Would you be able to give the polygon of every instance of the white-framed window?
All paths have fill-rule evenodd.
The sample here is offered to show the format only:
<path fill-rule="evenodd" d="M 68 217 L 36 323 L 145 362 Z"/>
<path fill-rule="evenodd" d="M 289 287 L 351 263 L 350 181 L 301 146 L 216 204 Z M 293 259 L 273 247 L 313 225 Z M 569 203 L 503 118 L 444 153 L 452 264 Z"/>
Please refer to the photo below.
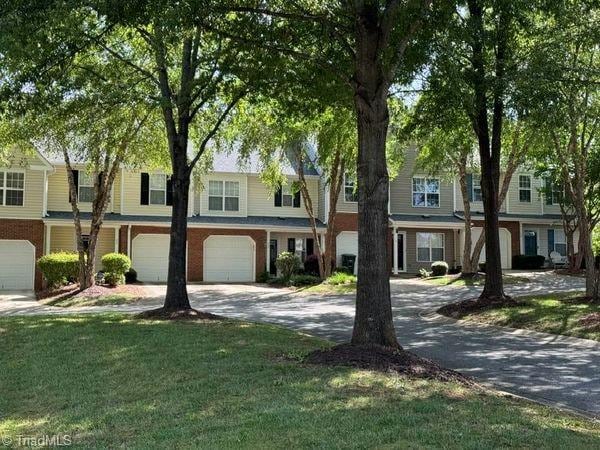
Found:
<path fill-rule="evenodd" d="M 25 175 L 24 172 L 16 171 L 0 171 L 0 206 L 24 206 L 24 179 Z"/>
<path fill-rule="evenodd" d="M 294 195 L 292 194 L 291 187 L 289 184 L 285 184 L 287 185 L 283 185 L 281 189 L 282 193 L 282 206 L 287 207 L 292 207 L 293 205 L 293 201 Z"/>
<path fill-rule="evenodd" d="M 437 178 L 413 177 L 412 184 L 412 203 L 413 207 L 422 207 L 439 208 L 440 204 L 440 180 Z"/>
<path fill-rule="evenodd" d="M 554 247 L 550 251 L 555 251 L 562 256 L 567 256 L 567 249 L 566 236 L 563 229 L 554 229 Z"/>
<path fill-rule="evenodd" d="M 564 193 L 560 186 L 560 184 L 552 182 L 552 180 L 547 178 L 546 181 L 546 193 L 547 199 L 549 204 L 554 205 L 559 205 L 563 198 Z"/>
<path fill-rule="evenodd" d="M 354 203 L 358 202 L 358 192 L 356 189 L 356 178 L 348 174 L 344 174 L 344 198 L 345 202 Z"/>
<path fill-rule="evenodd" d="M 481 202 L 482 200 L 481 179 L 480 175 L 475 175 L 475 173 L 472 177 L 472 201 L 477 202 Z"/>
<path fill-rule="evenodd" d="M 233 181 L 209 180 L 209 211 L 239 211 L 239 182 Z"/>
<path fill-rule="evenodd" d="M 530 203 L 531 201 L 531 175 L 519 175 L 519 202 Z"/>
<path fill-rule="evenodd" d="M 84 171 L 79 171 L 78 186 L 78 202 L 87 203 L 93 202 L 94 198 L 94 175 Z"/>
<path fill-rule="evenodd" d="M 152 205 L 166 205 L 167 183 L 167 176 L 164 174 L 149 174 L 149 203 Z"/>
<path fill-rule="evenodd" d="M 417 257 L 417 262 L 423 262 L 444 261 L 444 233 L 422 233 L 418 232 L 416 235 Z"/>

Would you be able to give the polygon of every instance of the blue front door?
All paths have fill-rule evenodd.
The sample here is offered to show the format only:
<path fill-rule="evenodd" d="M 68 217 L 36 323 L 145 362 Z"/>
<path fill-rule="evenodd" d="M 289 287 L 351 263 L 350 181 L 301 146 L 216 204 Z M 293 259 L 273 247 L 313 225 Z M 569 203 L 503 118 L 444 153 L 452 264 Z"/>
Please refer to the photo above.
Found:
<path fill-rule="evenodd" d="M 537 233 L 532 230 L 524 230 L 524 245 L 525 255 L 537 255 Z"/>

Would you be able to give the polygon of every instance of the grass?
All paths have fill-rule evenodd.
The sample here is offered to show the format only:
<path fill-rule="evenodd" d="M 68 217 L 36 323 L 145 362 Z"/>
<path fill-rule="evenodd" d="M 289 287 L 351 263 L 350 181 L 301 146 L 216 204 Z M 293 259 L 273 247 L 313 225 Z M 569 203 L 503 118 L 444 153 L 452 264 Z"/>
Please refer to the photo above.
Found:
<path fill-rule="evenodd" d="M 356 292 L 356 285 L 357 279 L 355 275 L 342 272 L 335 272 L 323 282 L 319 284 L 308 287 L 302 290 L 302 292 L 324 294 L 348 294 Z"/>
<path fill-rule="evenodd" d="M 593 313 L 600 313 L 600 306 L 580 301 L 581 292 L 572 293 L 557 293 L 524 297 L 517 299 L 525 303 L 521 306 L 486 310 L 470 314 L 462 319 L 488 324 L 535 330 L 548 333 L 596 340 L 600 341 L 600 323 L 595 326 L 585 326 L 579 323 L 580 318 Z"/>
<path fill-rule="evenodd" d="M 460 275 L 445 275 L 447 276 L 431 277 L 422 280 L 428 283 L 443 286 L 454 286 L 458 287 L 473 286 L 483 286 L 485 282 L 484 276 L 481 276 L 475 279 L 465 278 L 460 278 Z M 528 278 L 519 276 L 509 275 L 503 275 L 503 280 L 504 284 L 513 284 L 526 283 L 530 281 Z"/>
<path fill-rule="evenodd" d="M 100 296 L 89 297 L 81 296 L 83 297 L 76 296 L 61 298 L 47 303 L 48 305 L 60 307 L 100 306 L 109 305 L 120 305 L 134 303 L 140 300 L 139 296 L 127 293 L 117 293 Z"/>
<path fill-rule="evenodd" d="M 278 327 L 237 322 L 176 322 L 137 321 L 126 316 L 105 314 L 62 317 L 13 317 L 0 319 L 0 352 L 3 356 L 0 371 L 0 437 L 15 442 L 18 436 L 69 435 L 78 448 L 238 448 L 355 447 L 463 448 L 470 449 L 507 447 L 530 448 L 596 448 L 600 438 L 600 424 L 535 404 L 474 391 L 459 385 L 417 380 L 349 368 L 305 366 L 297 359 L 312 349 L 329 345 L 323 341 Z"/>

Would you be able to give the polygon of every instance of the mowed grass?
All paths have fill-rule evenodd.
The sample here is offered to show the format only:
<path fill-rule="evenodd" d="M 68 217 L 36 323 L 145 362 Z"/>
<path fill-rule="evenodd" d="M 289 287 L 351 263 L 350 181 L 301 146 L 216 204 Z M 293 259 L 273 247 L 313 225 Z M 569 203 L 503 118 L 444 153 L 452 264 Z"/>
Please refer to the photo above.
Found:
<path fill-rule="evenodd" d="M 327 342 L 277 327 L 231 321 L 174 323 L 136 320 L 120 315 L 87 315 L 64 317 L 16 317 L 0 319 L 0 387 L 0 438 L 16 440 L 18 436 L 69 435 L 78 448 L 266 448 L 329 447 L 460 448 L 474 449 L 506 447 L 531 448 L 597 448 L 600 437 L 599 424 L 546 407 L 471 390 L 465 387 L 347 368 L 307 366 L 297 360 L 312 349 L 328 346 Z"/>
<path fill-rule="evenodd" d="M 443 286 L 453 286 L 457 287 L 474 286 L 482 286 L 486 283 L 484 275 L 474 279 L 468 278 L 461 278 L 460 275 L 445 275 L 447 276 L 430 277 L 422 280 L 428 283 Z M 530 281 L 528 278 L 519 276 L 509 275 L 504 275 L 503 280 L 504 284 L 513 284 L 526 283 Z"/>
<path fill-rule="evenodd" d="M 524 303 L 522 306 L 485 310 L 467 315 L 463 319 L 482 323 L 534 330 L 554 334 L 565 335 L 596 340 L 600 341 L 600 321 L 595 325 L 584 325 L 578 321 L 589 314 L 600 313 L 600 306 L 581 301 L 582 292 L 572 292 L 568 293 L 557 293 L 524 297 L 517 299 Z"/>
<path fill-rule="evenodd" d="M 357 279 L 355 275 L 342 272 L 335 272 L 323 282 L 319 284 L 307 287 L 301 290 L 304 292 L 322 294 L 350 294 L 356 292 L 356 287 Z"/>
<path fill-rule="evenodd" d="M 52 306 L 63 307 L 95 306 L 116 305 L 120 305 L 134 303 L 142 299 L 139 296 L 126 293 L 115 293 L 117 294 L 112 294 L 95 297 L 82 297 L 76 296 L 64 298 L 46 303 Z"/>

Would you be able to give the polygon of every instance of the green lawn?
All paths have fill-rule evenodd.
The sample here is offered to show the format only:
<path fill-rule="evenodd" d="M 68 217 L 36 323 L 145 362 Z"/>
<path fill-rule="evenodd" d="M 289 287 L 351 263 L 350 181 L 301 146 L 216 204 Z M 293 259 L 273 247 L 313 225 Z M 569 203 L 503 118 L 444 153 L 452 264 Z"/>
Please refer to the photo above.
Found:
<path fill-rule="evenodd" d="M 185 448 L 379 447 L 452 448 L 526 447 L 531 448 L 591 448 L 598 445 L 600 425 L 546 407 L 477 392 L 458 385 L 418 380 L 342 367 L 305 366 L 297 359 L 312 349 L 329 345 L 323 341 L 278 327 L 237 322 L 179 322 L 137 321 L 124 316 L 103 314 L 67 317 L 16 317 L 0 319 L 0 387 L 0 437 L 14 439 L 18 436 L 69 434 L 78 447 Z"/>
<path fill-rule="evenodd" d="M 348 294 L 355 293 L 356 289 L 356 283 L 338 284 L 330 284 L 325 282 L 319 284 L 303 288 L 298 289 L 298 292 L 312 293 L 321 294 Z"/>
<path fill-rule="evenodd" d="M 470 314 L 462 319 L 501 326 L 529 329 L 555 334 L 566 335 L 596 340 L 600 340 L 600 320 L 594 325 L 584 325 L 578 321 L 588 314 L 600 313 L 600 306 L 577 300 L 582 294 L 581 292 L 559 293 L 518 298 L 524 303 L 522 306 L 485 310 Z"/>
<path fill-rule="evenodd" d="M 458 287 L 471 286 L 483 286 L 485 282 L 485 277 L 480 277 L 476 279 L 462 278 L 458 275 L 445 275 L 447 276 L 431 277 L 422 280 L 426 282 L 442 286 L 454 286 Z M 504 284 L 512 284 L 525 283 L 530 281 L 528 278 L 519 276 L 508 275 L 504 275 L 503 280 Z"/>
<path fill-rule="evenodd" d="M 48 305 L 60 307 L 98 306 L 111 305 L 118 305 L 134 303 L 140 300 L 140 297 L 136 295 L 125 293 L 117 293 L 95 297 L 80 297 L 76 296 L 63 298 L 53 301 L 47 303 Z"/>

